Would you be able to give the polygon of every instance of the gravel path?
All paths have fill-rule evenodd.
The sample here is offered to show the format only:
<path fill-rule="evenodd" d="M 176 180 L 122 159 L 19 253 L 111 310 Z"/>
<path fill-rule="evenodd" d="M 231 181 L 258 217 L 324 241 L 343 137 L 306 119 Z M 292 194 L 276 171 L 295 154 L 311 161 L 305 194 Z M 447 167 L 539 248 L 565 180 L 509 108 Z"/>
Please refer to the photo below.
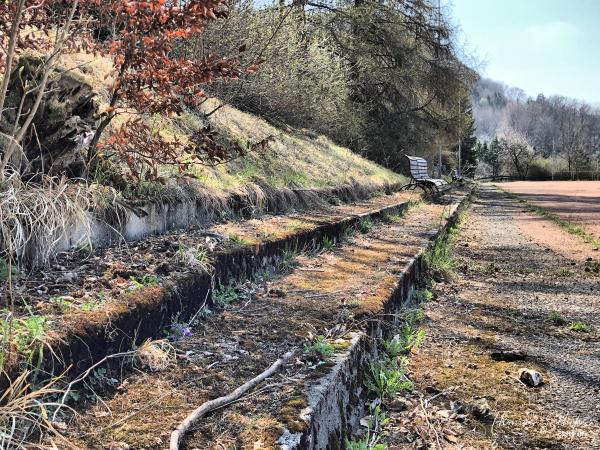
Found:
<path fill-rule="evenodd" d="M 567 258 L 544 245 L 522 229 L 522 206 L 492 187 L 484 186 L 475 200 L 458 242 L 457 252 L 458 274 L 454 281 L 436 286 L 438 299 L 427 307 L 427 324 L 428 342 L 414 359 L 411 368 L 418 387 L 452 391 L 447 398 L 466 404 L 480 398 L 487 398 L 495 418 L 492 423 L 476 423 L 460 440 L 469 448 L 505 448 L 600 449 L 600 275 L 586 269 L 586 263 Z M 544 375 L 545 383 L 541 388 L 526 387 L 515 378 L 521 366 L 538 370 Z M 495 349 L 515 349 L 527 352 L 526 360 L 513 362 L 495 361 L 489 356 Z M 591 332 L 575 332 L 568 329 L 572 322 L 583 322 L 593 328 Z"/>

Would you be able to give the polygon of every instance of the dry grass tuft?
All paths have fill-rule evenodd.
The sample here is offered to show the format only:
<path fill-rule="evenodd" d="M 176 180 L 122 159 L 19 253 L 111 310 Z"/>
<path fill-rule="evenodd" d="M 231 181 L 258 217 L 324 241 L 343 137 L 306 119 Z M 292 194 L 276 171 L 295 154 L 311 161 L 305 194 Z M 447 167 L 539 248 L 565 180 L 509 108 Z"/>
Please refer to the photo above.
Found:
<path fill-rule="evenodd" d="M 35 265 L 47 264 L 53 257 L 57 244 L 67 231 L 75 227 L 81 230 L 81 240 L 89 241 L 91 230 L 87 212 L 90 205 L 87 190 L 82 186 L 70 183 L 64 178 L 44 177 L 40 183 L 24 182 L 15 171 L 6 175 L 5 181 L 0 183 L 0 256 L 7 260 L 15 260 L 20 264 L 25 261 Z"/>
<path fill-rule="evenodd" d="M 137 362 L 141 367 L 146 368 L 153 372 L 166 370 L 175 363 L 176 352 L 173 346 L 165 340 L 153 340 L 148 339 L 137 349 L 136 358 Z"/>
<path fill-rule="evenodd" d="M 59 379 L 54 379 L 42 387 L 34 390 L 27 380 L 30 378 L 30 372 L 23 372 L 11 383 L 0 398 L 0 449 L 44 448 L 43 441 L 50 437 L 55 437 L 65 443 L 65 439 L 58 434 L 53 423 L 49 420 L 48 409 L 55 405 L 47 399 L 63 391 L 53 387 Z"/>

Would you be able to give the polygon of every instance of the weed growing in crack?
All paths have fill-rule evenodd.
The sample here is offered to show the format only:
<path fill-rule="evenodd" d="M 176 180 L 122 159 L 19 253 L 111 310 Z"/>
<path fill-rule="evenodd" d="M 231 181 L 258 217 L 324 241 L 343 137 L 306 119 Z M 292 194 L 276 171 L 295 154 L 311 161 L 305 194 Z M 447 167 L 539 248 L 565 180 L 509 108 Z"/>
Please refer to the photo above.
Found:
<path fill-rule="evenodd" d="M 546 318 L 546 321 L 556 326 L 561 326 L 566 324 L 567 322 L 561 315 L 558 311 L 551 311 Z"/>
<path fill-rule="evenodd" d="M 298 252 L 294 249 L 287 249 L 283 252 L 281 261 L 279 264 L 278 271 L 285 273 L 291 272 L 292 271 L 299 266 L 299 262 L 297 260 Z"/>
<path fill-rule="evenodd" d="M 322 242 L 321 245 L 321 251 L 329 251 L 336 247 L 334 246 L 336 245 L 333 239 L 328 236 L 327 236 L 325 237 L 324 237 Z"/>
<path fill-rule="evenodd" d="M 425 315 L 422 309 L 418 308 L 408 308 L 403 311 L 402 314 L 404 322 L 409 325 L 414 327 L 424 319 Z"/>
<path fill-rule="evenodd" d="M 47 345 L 46 340 L 46 332 L 47 318 L 42 315 L 36 315 L 29 309 L 29 315 L 24 317 L 18 318 L 13 317 L 11 313 L 6 313 L 5 317 L 0 321 L 0 340 L 2 344 L 0 351 L 0 371 L 4 369 L 7 353 L 13 345 L 18 354 L 24 356 L 28 366 L 31 366 L 37 355 L 38 363 L 42 361 L 44 348 Z"/>
<path fill-rule="evenodd" d="M 343 230 L 342 240 L 347 242 L 352 240 L 356 234 L 357 230 L 356 226 L 352 225 L 346 225 Z"/>
<path fill-rule="evenodd" d="M 357 298 L 353 298 L 349 299 L 346 299 L 343 304 L 343 306 L 347 308 L 352 309 L 358 308 L 361 304 L 361 300 Z"/>
<path fill-rule="evenodd" d="M 457 222 L 449 228 L 445 234 L 434 241 L 434 242 L 423 255 L 423 260 L 428 271 L 435 277 L 443 279 L 453 274 L 456 267 L 456 262 L 454 258 L 454 249 L 459 235 L 461 218 Z"/>
<path fill-rule="evenodd" d="M 408 324 L 402 328 L 401 333 L 397 334 L 390 340 L 383 340 L 382 344 L 385 351 L 391 359 L 395 359 L 402 355 L 408 354 L 411 350 L 416 349 L 422 345 L 426 337 L 425 331 L 414 328 L 412 325 Z"/>
<path fill-rule="evenodd" d="M 398 222 L 403 218 L 403 214 L 395 214 L 387 213 L 382 216 L 382 221 L 385 223 L 389 224 Z"/>
<path fill-rule="evenodd" d="M 160 282 L 160 278 L 158 276 L 149 274 L 145 274 L 139 280 L 134 277 L 130 277 L 130 281 L 132 282 L 132 289 L 135 290 L 141 289 L 145 287 L 157 286 Z"/>
<path fill-rule="evenodd" d="M 425 340 L 426 334 L 424 330 L 414 328 L 411 324 L 406 324 L 402 329 L 400 336 L 400 341 L 404 346 L 407 352 L 408 351 L 419 348 Z"/>
<path fill-rule="evenodd" d="M 425 288 L 421 288 L 421 289 L 416 290 L 413 295 L 413 298 L 415 302 L 419 303 L 423 303 L 431 301 L 433 298 L 433 294 L 429 289 Z"/>
<path fill-rule="evenodd" d="M 238 295 L 236 286 L 228 285 L 230 286 L 223 286 L 218 289 L 214 292 L 214 299 L 216 306 L 223 307 L 229 304 L 234 302 L 238 299 Z"/>
<path fill-rule="evenodd" d="M 235 246 L 247 246 L 251 244 L 251 242 L 247 240 L 236 234 L 230 234 L 228 237 L 228 242 Z"/>
<path fill-rule="evenodd" d="M 314 342 L 310 344 L 304 345 L 304 353 L 309 359 L 313 360 L 322 361 L 328 359 L 334 355 L 334 348 L 332 344 L 328 343 L 324 335 L 320 335 L 316 337 Z"/>
<path fill-rule="evenodd" d="M 373 404 L 369 406 L 370 414 L 367 424 L 367 430 L 364 436 L 360 439 L 351 441 L 346 440 L 345 446 L 346 450 L 387 450 L 388 448 L 387 444 L 381 443 L 380 440 L 380 435 L 384 427 L 389 423 L 389 419 L 386 414 L 381 408 L 380 404 Z"/>
<path fill-rule="evenodd" d="M 368 373 L 365 381 L 365 385 L 371 393 L 375 394 L 382 399 L 391 398 L 400 393 L 406 391 L 412 391 L 413 387 L 413 383 L 406 377 L 406 362 L 404 359 L 399 362 L 394 360 L 377 361 L 370 364 Z"/>
<path fill-rule="evenodd" d="M 94 310 L 95 309 L 99 306 L 98 303 L 97 303 L 93 301 L 89 300 L 79 305 L 79 308 L 83 311 L 89 312 Z"/>
<path fill-rule="evenodd" d="M 275 270 L 271 268 L 267 268 L 258 271 L 253 275 L 252 280 L 259 284 L 271 282 L 277 279 L 280 274 Z"/>
<path fill-rule="evenodd" d="M 365 234 L 371 231 L 374 226 L 374 220 L 370 217 L 365 217 L 358 222 L 357 227 L 358 231 L 361 233 Z"/>
<path fill-rule="evenodd" d="M 72 301 L 68 300 L 63 296 L 54 296 L 50 298 L 50 302 L 58 307 L 63 313 L 69 310 L 73 305 Z"/>
<path fill-rule="evenodd" d="M 578 321 L 570 324 L 568 328 L 570 330 L 576 332 L 588 333 L 592 332 L 592 328 L 591 325 L 585 323 L 580 321 Z"/>
<path fill-rule="evenodd" d="M 180 242 L 179 248 L 175 255 L 175 260 L 179 263 L 189 267 L 202 269 L 202 271 L 209 272 L 211 268 L 209 253 L 207 249 L 200 245 L 188 247 L 181 243 Z"/>

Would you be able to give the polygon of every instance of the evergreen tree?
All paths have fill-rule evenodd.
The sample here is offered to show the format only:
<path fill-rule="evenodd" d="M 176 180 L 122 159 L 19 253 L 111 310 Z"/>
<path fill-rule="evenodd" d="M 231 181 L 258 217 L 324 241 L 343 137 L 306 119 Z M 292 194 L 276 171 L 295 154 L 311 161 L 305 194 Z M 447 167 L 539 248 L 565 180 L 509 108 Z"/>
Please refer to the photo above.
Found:
<path fill-rule="evenodd" d="M 461 163 L 463 175 L 473 176 L 478 162 L 478 141 L 475 135 L 476 130 L 475 121 L 473 116 L 471 100 L 463 102 L 466 106 L 462 111 L 459 119 L 461 122 Z M 454 152 L 458 152 L 458 146 L 455 146 Z"/>
<path fill-rule="evenodd" d="M 498 138 L 494 137 L 490 144 L 484 143 L 481 149 L 480 160 L 488 164 L 492 171 L 492 176 L 497 177 L 500 172 L 500 144 Z"/>

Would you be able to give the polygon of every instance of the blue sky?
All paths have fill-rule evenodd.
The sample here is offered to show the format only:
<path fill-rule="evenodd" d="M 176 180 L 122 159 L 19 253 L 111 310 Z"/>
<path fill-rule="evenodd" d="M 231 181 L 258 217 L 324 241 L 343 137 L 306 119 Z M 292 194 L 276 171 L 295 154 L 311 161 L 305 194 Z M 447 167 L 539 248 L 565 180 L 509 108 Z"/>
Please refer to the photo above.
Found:
<path fill-rule="evenodd" d="M 532 97 L 541 92 L 546 95 L 557 94 L 580 99 L 598 105 L 600 101 L 600 0 L 441 0 L 443 4 L 452 9 L 455 22 L 459 24 L 469 48 L 485 63 L 482 71 L 485 76 L 522 89 Z"/>

